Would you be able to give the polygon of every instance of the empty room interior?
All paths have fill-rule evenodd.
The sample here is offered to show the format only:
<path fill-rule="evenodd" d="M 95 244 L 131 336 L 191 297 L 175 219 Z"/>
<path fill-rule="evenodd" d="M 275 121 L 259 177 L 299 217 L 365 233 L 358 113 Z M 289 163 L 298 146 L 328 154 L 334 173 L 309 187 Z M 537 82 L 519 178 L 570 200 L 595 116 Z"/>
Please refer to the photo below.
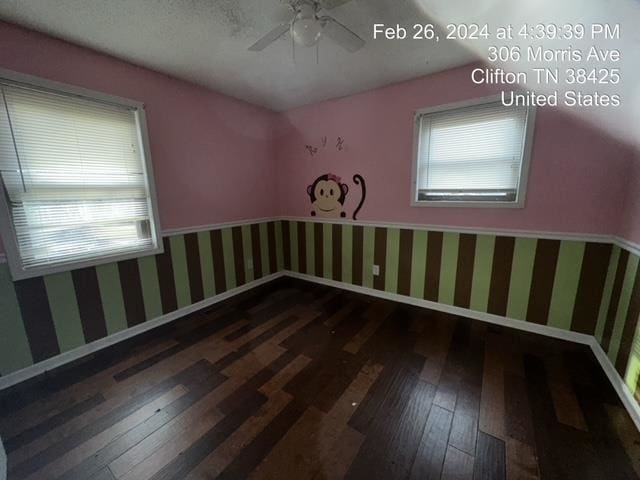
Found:
<path fill-rule="evenodd" d="M 370 480 L 453 480 L 640 479 L 640 82 L 640 4 L 635 0 L 0 0 L 0 480 Z"/>

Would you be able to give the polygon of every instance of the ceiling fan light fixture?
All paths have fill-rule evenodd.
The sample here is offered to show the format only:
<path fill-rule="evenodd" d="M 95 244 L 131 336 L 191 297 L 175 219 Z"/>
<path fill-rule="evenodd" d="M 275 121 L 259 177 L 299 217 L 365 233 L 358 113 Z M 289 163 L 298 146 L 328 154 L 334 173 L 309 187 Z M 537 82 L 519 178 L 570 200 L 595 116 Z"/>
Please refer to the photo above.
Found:
<path fill-rule="evenodd" d="M 291 33 L 296 42 L 308 47 L 314 46 L 320 39 L 323 27 L 323 23 L 318 19 L 313 17 L 311 18 L 301 18 L 296 20 L 293 24 L 291 29 Z"/>
<path fill-rule="evenodd" d="M 293 40 L 293 51 L 297 44 L 309 47 L 317 46 L 321 37 L 332 41 L 349 52 L 353 53 L 359 50 L 365 45 L 365 41 L 354 32 L 331 16 L 325 15 L 319 16 L 319 12 L 325 9 L 330 9 L 345 4 L 351 0 L 281 0 L 289 5 L 292 15 L 288 22 L 282 22 L 249 47 L 250 51 L 259 52 L 289 32 Z"/>

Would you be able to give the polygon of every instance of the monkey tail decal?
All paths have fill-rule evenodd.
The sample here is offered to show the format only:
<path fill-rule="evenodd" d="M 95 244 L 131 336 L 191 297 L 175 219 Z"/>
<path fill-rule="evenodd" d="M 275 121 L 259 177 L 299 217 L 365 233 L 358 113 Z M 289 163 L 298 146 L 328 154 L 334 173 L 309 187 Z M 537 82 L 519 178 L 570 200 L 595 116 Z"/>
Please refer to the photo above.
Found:
<path fill-rule="evenodd" d="M 362 194 L 361 199 L 356 209 L 353 214 L 353 220 L 357 220 L 356 216 L 360 210 L 365 200 L 366 196 L 366 186 L 364 178 L 358 174 L 353 175 L 353 180 L 356 185 L 361 185 Z"/>

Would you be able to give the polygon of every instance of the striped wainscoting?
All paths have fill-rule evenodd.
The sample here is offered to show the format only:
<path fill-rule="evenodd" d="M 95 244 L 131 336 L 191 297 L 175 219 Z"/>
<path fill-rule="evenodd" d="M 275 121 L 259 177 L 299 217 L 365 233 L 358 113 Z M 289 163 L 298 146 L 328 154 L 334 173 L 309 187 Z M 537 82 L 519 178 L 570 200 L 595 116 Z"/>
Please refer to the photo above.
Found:
<path fill-rule="evenodd" d="M 7 264 L 0 264 L 0 372 L 5 375 L 191 305 L 282 270 L 281 223 L 271 221 L 163 237 L 164 253 L 125 261 L 13 282 Z"/>
<path fill-rule="evenodd" d="M 353 225 L 292 221 L 283 221 L 284 267 L 288 270 L 482 312 L 592 335 L 606 322 L 608 301 L 603 292 L 614 273 L 610 267 L 610 259 L 615 252 L 610 244 L 568 240 L 556 240 Z M 373 276 L 373 265 L 379 266 L 380 274 Z"/>
<path fill-rule="evenodd" d="M 619 374 L 635 397 L 640 403 L 640 334 L 637 328 L 640 311 L 640 281 L 639 256 L 619 247 L 615 246 L 612 253 L 607 280 L 604 291 L 607 308 L 602 309 L 603 321 L 598 323 L 598 327 L 595 333 L 596 338 Z"/>

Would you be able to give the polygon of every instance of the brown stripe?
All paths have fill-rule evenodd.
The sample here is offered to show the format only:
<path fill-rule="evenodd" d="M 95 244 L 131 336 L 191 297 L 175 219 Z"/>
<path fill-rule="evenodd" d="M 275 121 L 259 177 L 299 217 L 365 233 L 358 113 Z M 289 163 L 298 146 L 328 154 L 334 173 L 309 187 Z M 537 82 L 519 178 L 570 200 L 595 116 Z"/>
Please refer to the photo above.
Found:
<path fill-rule="evenodd" d="M 360 225 L 354 225 L 353 230 L 352 259 L 352 282 L 356 285 L 363 285 L 363 250 L 364 234 L 363 227 Z"/>
<path fill-rule="evenodd" d="M 382 227 L 375 227 L 374 260 L 374 264 L 379 266 L 379 275 L 373 277 L 373 285 L 375 289 L 381 290 L 385 289 L 386 246 L 387 242 L 387 229 Z"/>
<path fill-rule="evenodd" d="M 413 231 L 408 229 L 400 229 L 399 248 L 399 260 L 397 293 L 403 295 L 409 295 L 410 293 L 411 274 L 412 264 L 413 236 Z"/>
<path fill-rule="evenodd" d="M 463 234 L 459 235 L 459 246 L 457 263 L 456 282 L 454 296 L 454 305 L 468 309 L 470 302 L 476 243 L 476 234 Z"/>
<path fill-rule="evenodd" d="M 132 259 L 118 262 L 118 266 L 123 297 L 128 326 L 130 327 L 142 323 L 146 320 L 144 304 L 138 263 L 136 259 Z"/>
<path fill-rule="evenodd" d="M 306 239 L 306 227 L 305 222 L 297 222 L 298 237 L 298 241 L 299 273 L 307 273 L 306 252 L 306 248 L 307 244 Z"/>
<path fill-rule="evenodd" d="M 34 363 L 45 360 L 59 354 L 60 350 L 47 296 L 45 284 L 42 276 L 13 282 L 22 315 L 23 322 L 27 335 Z"/>
<path fill-rule="evenodd" d="M 190 288 L 192 304 L 202 300 L 204 297 L 200 259 L 198 240 L 198 233 L 190 233 L 185 235 L 184 235 Z"/>
<path fill-rule="evenodd" d="M 287 270 L 291 270 L 291 253 L 290 230 L 290 222 L 287 220 L 282 221 L 283 241 L 284 268 Z"/>
<path fill-rule="evenodd" d="M 334 280 L 339 281 L 343 280 L 342 279 L 342 225 L 336 224 L 332 224 L 332 275 Z"/>
<path fill-rule="evenodd" d="M 494 314 L 504 316 L 506 315 L 511 274 L 515 242 L 515 237 L 508 237 L 498 236 L 495 240 L 488 304 L 488 312 Z"/>
<path fill-rule="evenodd" d="M 324 275 L 323 268 L 323 242 L 323 224 L 319 223 L 314 223 L 314 241 L 315 275 L 321 277 Z"/>
<path fill-rule="evenodd" d="M 253 261 L 254 275 L 254 279 L 258 279 L 263 276 L 262 265 L 262 257 L 260 245 L 260 229 L 259 224 L 252 224 L 250 229 L 251 233 L 252 255 Z"/>
<path fill-rule="evenodd" d="M 212 230 L 210 234 L 211 238 L 212 254 L 213 258 L 215 290 L 217 295 L 227 290 L 226 279 L 226 271 L 224 261 L 224 257 L 222 237 L 220 228 L 216 230 Z"/>
<path fill-rule="evenodd" d="M 177 310 L 177 301 L 175 283 L 171 258 L 171 249 L 169 239 L 165 237 L 163 240 L 164 253 L 156 256 L 156 263 L 158 274 L 161 298 L 163 313 L 168 313 Z"/>
<path fill-rule="evenodd" d="M 437 301 L 439 293 L 439 282 L 441 267 L 441 263 L 443 239 L 443 232 L 428 232 L 427 245 L 427 254 L 425 280 L 425 287 L 424 298 L 431 301 Z"/>
<path fill-rule="evenodd" d="M 268 222 L 267 225 L 268 252 L 269 273 L 275 273 L 277 270 L 277 246 L 276 237 L 275 222 Z"/>
<path fill-rule="evenodd" d="M 625 321 L 617 358 L 615 364 L 616 369 L 622 378 L 624 377 L 634 339 L 639 315 L 640 317 L 640 269 L 638 269 L 635 279 Z"/>
<path fill-rule="evenodd" d="M 547 323 L 559 250 L 560 246 L 560 240 L 539 239 L 537 244 L 532 277 L 530 296 L 527 314 L 527 321 L 540 324 L 545 324 Z"/>
<path fill-rule="evenodd" d="M 612 245 L 603 243 L 586 243 L 580 277 L 571 326 L 572 331 L 593 335 L 595 331 L 607 273 L 612 251 Z"/>
<path fill-rule="evenodd" d="M 621 250 L 616 270 L 616 274 L 613 287 L 606 320 L 601 344 L 606 353 L 609 351 L 611 337 L 617 313 L 620 297 L 628 262 L 629 254 L 628 250 Z"/>
<path fill-rule="evenodd" d="M 236 275 L 236 286 L 240 286 L 246 283 L 245 272 L 245 262 L 242 235 L 242 229 L 239 225 L 235 227 L 232 227 L 232 234 L 233 244 L 234 260 Z"/>
<path fill-rule="evenodd" d="M 94 267 L 90 267 L 72 271 L 72 275 L 85 341 L 88 343 L 107 336 L 107 330 L 96 271 Z"/>

